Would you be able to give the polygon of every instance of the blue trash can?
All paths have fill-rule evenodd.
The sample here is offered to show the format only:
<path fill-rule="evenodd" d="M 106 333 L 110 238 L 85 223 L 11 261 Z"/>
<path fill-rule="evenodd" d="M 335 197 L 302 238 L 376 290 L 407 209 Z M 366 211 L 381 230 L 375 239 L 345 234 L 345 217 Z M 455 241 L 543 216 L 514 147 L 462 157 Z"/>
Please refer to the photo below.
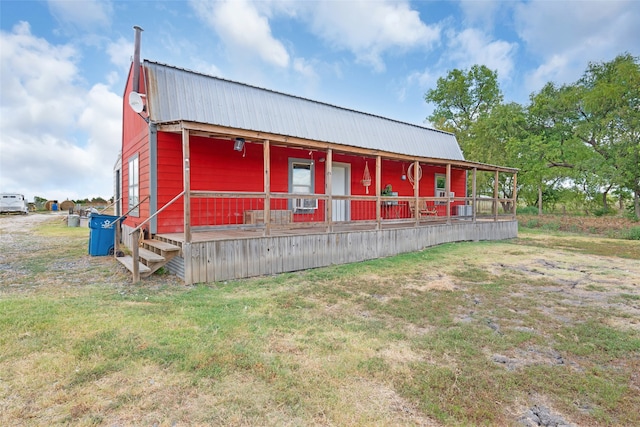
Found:
<path fill-rule="evenodd" d="M 89 254 L 93 256 L 106 256 L 114 249 L 115 229 L 114 221 L 120 217 L 116 216 L 97 214 L 92 214 L 89 219 L 89 226 L 90 230 L 89 241 Z"/>

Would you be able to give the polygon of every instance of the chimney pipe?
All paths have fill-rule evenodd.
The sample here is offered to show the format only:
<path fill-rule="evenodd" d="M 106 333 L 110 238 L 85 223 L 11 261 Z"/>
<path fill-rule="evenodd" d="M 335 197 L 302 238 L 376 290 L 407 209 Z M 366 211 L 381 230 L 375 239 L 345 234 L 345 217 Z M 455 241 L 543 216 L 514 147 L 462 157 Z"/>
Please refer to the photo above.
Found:
<path fill-rule="evenodd" d="M 134 45 L 133 70 L 133 91 L 140 93 L 139 77 L 140 79 L 140 43 L 142 28 L 138 26 L 134 26 L 133 29 L 135 30 Z"/>

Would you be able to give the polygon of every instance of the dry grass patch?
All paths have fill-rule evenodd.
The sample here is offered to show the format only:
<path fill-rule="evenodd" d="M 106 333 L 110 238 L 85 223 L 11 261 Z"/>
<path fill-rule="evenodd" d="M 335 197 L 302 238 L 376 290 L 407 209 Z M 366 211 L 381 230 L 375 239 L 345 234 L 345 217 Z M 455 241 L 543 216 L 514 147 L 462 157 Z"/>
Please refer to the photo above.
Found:
<path fill-rule="evenodd" d="M 574 425 L 640 425 L 639 362 L 640 257 L 627 242 L 589 237 L 524 233 L 514 241 L 451 244 L 393 258 L 254 279 L 186 287 L 170 276 L 155 276 L 133 287 L 121 267 L 108 258 L 86 255 L 86 236 L 54 219 L 43 228 L 11 227 L 0 217 L 0 401 L 0 424 L 150 425 L 519 425 L 527 416 L 552 415 Z"/>

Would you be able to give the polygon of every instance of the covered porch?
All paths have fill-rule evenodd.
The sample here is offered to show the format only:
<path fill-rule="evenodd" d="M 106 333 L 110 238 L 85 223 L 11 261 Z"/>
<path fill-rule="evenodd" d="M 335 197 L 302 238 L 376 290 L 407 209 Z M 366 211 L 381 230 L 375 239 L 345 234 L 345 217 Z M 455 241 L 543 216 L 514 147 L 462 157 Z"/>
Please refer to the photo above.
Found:
<path fill-rule="evenodd" d="M 123 238 L 130 248 L 146 224 L 151 224 L 151 238 L 180 247 L 180 253 L 167 264 L 169 271 L 182 277 L 187 284 L 223 280 L 278 273 L 360 261 L 404 253 L 447 242 L 471 240 L 495 240 L 515 237 L 518 233 L 515 219 L 516 169 L 464 161 L 411 156 L 382 151 L 191 122 L 158 124 L 157 132 L 178 133 L 182 141 L 183 191 L 157 209 L 149 209 L 154 213 L 136 228 L 126 227 Z M 192 189 L 193 162 L 190 146 L 193 137 L 230 141 L 240 140 L 262 151 L 262 191 L 231 191 Z M 302 150 L 314 162 L 323 163 L 324 192 L 307 193 L 272 191 L 272 150 L 277 147 Z M 337 193 L 333 186 L 334 161 L 337 157 L 342 164 L 352 158 L 371 164 L 370 178 L 365 175 L 351 180 L 364 187 Z M 411 183 L 410 191 L 383 194 L 383 175 L 391 169 L 399 174 L 400 166 Z M 168 224 L 171 219 L 165 210 L 173 205 L 182 207 L 180 218 L 173 218 L 181 230 L 169 232 L 156 229 L 157 220 Z M 443 182 L 429 188 L 421 187 L 422 169 L 440 168 Z M 451 192 L 453 173 L 464 174 L 463 191 Z M 491 194 L 479 193 L 477 184 L 481 174 L 485 182 L 492 181 Z M 163 203 L 158 198 L 150 203 Z"/>

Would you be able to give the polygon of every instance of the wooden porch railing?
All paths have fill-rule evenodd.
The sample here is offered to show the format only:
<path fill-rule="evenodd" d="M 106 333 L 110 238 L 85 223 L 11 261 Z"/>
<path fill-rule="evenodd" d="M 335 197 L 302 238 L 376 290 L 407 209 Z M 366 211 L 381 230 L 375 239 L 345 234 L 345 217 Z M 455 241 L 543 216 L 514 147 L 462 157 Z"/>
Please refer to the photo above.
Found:
<path fill-rule="evenodd" d="M 513 199 L 506 198 L 472 197 L 443 197 L 377 196 L 280 193 L 207 191 L 191 191 L 191 226 L 195 228 L 220 226 L 233 227 L 262 226 L 266 236 L 270 226 L 276 228 L 325 227 L 330 232 L 334 224 L 351 223 L 355 224 L 374 223 L 379 227 L 383 224 L 393 222 L 414 222 L 418 225 L 429 221 L 450 222 L 455 219 L 473 220 L 484 219 L 492 219 L 496 221 L 505 216 L 512 220 L 515 216 L 515 204 Z M 270 212 L 270 223 L 265 223 L 265 210 Z M 412 210 L 412 206 L 420 206 L 425 208 Z M 344 208 L 345 215 L 335 213 Z M 332 209 L 327 209 L 330 202 Z"/>

